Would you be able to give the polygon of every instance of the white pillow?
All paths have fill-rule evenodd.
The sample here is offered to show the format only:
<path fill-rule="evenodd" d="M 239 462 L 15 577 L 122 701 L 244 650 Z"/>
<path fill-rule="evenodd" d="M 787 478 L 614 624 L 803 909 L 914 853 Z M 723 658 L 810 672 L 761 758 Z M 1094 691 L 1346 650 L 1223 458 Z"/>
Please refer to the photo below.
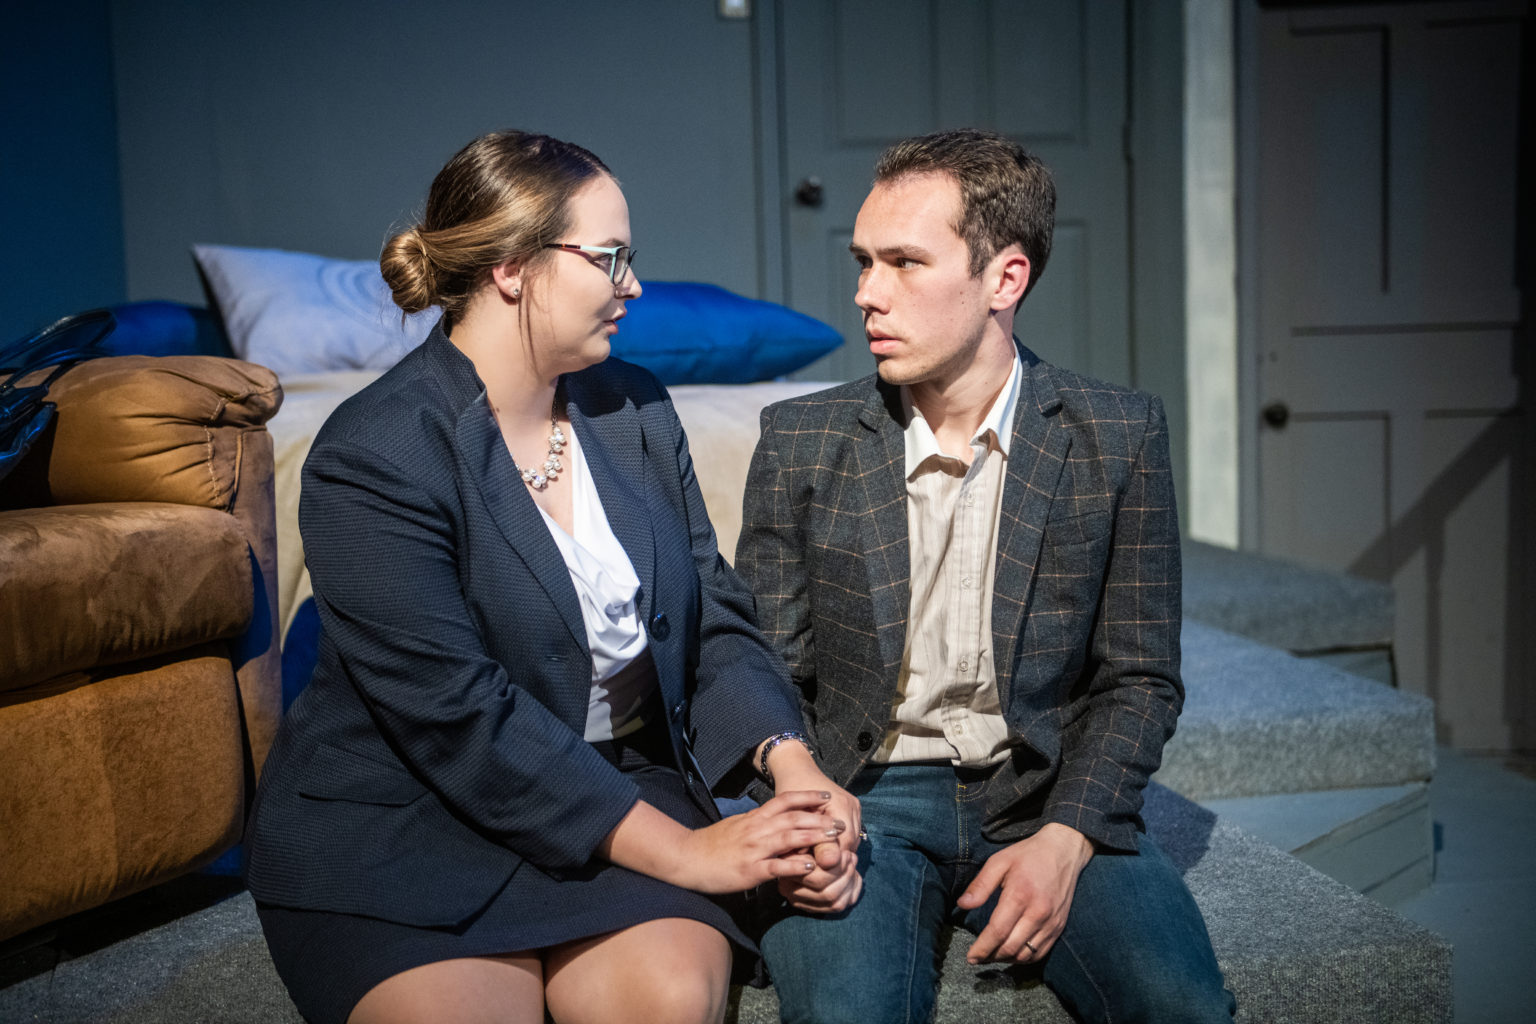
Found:
<path fill-rule="evenodd" d="M 402 319 L 375 261 L 333 259 L 306 253 L 213 245 L 193 245 L 193 255 L 204 276 L 236 355 L 283 375 L 353 369 L 386 370 L 424 339 L 440 315 L 435 307 Z"/>

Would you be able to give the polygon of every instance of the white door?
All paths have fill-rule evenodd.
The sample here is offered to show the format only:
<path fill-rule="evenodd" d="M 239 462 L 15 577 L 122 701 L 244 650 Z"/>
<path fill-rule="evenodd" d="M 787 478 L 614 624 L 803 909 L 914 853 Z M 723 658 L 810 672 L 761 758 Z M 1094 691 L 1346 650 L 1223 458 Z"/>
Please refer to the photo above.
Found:
<path fill-rule="evenodd" d="M 1520 302 L 1516 273 L 1517 162 L 1524 2 L 1382 4 L 1261 10 L 1252 19 L 1245 81 L 1252 86 L 1255 144 L 1241 187 L 1255 189 L 1251 245 L 1257 386 L 1257 542 L 1261 550 L 1395 584 L 1397 677 L 1404 688 L 1436 697 L 1443 740 L 1464 747 L 1508 747 L 1529 712 L 1525 636 L 1531 625 L 1525 579 L 1533 565 L 1523 541 L 1536 516 L 1520 497 L 1531 484 L 1529 397 L 1522 398 L 1517 374 Z"/>

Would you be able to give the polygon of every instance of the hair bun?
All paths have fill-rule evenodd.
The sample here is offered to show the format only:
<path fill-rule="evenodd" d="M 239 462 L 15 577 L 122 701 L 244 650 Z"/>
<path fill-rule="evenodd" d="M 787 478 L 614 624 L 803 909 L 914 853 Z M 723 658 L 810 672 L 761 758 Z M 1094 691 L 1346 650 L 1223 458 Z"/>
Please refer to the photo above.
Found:
<path fill-rule="evenodd" d="M 427 244 L 418 227 L 414 226 L 391 237 L 385 245 L 380 260 L 381 273 L 392 294 L 393 299 L 406 315 L 419 312 L 437 304 L 436 272 Z"/>

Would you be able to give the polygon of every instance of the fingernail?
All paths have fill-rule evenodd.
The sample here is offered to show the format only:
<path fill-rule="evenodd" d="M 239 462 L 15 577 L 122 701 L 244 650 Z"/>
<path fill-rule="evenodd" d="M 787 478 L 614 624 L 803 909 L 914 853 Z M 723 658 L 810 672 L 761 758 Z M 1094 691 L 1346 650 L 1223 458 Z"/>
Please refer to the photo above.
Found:
<path fill-rule="evenodd" d="M 846 830 L 846 825 L 843 821 L 835 819 L 832 830 L 829 830 L 831 834 L 840 834 Z"/>
<path fill-rule="evenodd" d="M 826 800 L 831 798 L 831 793 L 827 791 L 821 791 L 820 795 L 822 799 Z"/>
<path fill-rule="evenodd" d="M 834 838 L 838 836 L 842 830 L 839 828 L 828 828 L 824 830 L 824 835 L 829 838 Z"/>
<path fill-rule="evenodd" d="M 804 862 L 804 867 L 805 871 L 809 872 L 814 870 L 814 863 L 809 861 Z"/>

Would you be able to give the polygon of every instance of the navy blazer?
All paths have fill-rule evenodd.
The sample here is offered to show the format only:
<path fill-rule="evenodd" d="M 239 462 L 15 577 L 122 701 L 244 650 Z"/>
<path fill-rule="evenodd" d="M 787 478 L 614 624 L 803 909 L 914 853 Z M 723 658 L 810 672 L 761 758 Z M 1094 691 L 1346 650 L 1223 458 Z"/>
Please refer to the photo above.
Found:
<path fill-rule="evenodd" d="M 255 897 L 277 905 L 360 914 L 417 925 L 456 924 L 483 908 L 525 861 L 552 873 L 581 867 L 639 797 L 636 786 L 584 741 L 592 665 L 578 600 L 565 563 L 509 455 L 473 365 L 439 328 L 394 368 L 338 408 L 316 437 L 303 471 L 299 521 L 323 631 L 314 678 L 286 715 L 263 772 L 249 838 L 248 885 Z M 611 525 L 642 582 L 636 601 L 648 632 L 677 767 L 700 806 L 717 818 L 709 790 L 767 735 L 804 726 L 783 662 L 753 625 L 751 595 L 718 553 L 680 424 L 662 385 L 645 369 L 611 360 L 565 378 L 568 411 Z"/>
<path fill-rule="evenodd" d="M 1018 742 L 985 790 L 986 833 L 998 841 L 1016 841 L 1049 821 L 1068 824 L 1104 846 L 1134 851 L 1143 790 L 1174 727 L 1185 696 L 1180 671 L 1180 544 L 1164 409 L 1154 396 L 1092 380 L 1047 364 L 1015 340 L 1024 367 L 1002 493 L 991 620 L 992 654 L 1003 714 Z M 833 780 L 846 786 L 881 746 L 897 696 L 911 600 L 904 443 L 900 392 L 873 376 L 767 407 L 747 483 L 736 567 L 756 590 L 762 628 L 787 659 L 822 766 Z"/>

